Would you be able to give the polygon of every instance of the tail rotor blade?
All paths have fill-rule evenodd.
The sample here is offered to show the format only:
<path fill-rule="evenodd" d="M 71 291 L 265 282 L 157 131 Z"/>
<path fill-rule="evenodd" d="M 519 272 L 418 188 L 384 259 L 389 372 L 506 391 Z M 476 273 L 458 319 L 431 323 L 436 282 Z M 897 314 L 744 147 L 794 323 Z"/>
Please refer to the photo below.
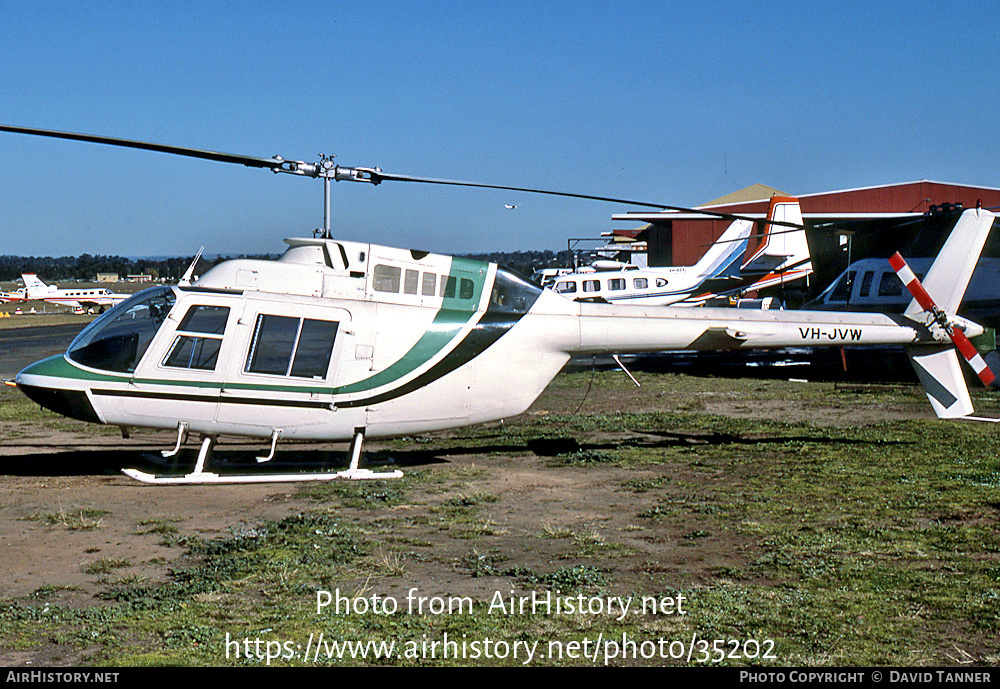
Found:
<path fill-rule="evenodd" d="M 934 314 L 937 308 L 933 300 L 924 288 L 915 274 L 909 267 L 898 251 L 889 260 L 890 264 L 903 283 L 924 310 Z"/>
<path fill-rule="evenodd" d="M 965 358 L 976 373 L 984 385 L 988 387 L 993 384 L 996 378 L 978 351 L 961 329 L 953 328 L 949 333 L 958 350 Z"/>

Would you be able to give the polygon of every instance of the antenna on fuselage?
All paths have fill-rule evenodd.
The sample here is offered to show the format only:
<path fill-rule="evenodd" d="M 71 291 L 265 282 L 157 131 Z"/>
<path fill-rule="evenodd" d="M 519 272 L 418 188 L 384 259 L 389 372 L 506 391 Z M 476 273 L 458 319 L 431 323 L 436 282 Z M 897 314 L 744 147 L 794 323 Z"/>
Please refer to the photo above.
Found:
<path fill-rule="evenodd" d="M 190 286 L 192 277 L 196 266 L 203 252 L 205 247 L 201 246 L 193 260 L 178 283 L 181 286 Z"/>

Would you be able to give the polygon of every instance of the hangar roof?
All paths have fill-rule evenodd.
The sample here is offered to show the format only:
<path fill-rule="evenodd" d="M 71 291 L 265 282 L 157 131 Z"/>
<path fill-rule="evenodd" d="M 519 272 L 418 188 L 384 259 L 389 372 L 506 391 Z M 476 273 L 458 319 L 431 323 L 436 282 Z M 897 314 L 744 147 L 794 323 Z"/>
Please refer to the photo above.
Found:
<path fill-rule="evenodd" d="M 760 183 L 757 183 L 738 191 L 733 192 L 724 196 L 700 205 L 699 207 L 706 207 L 736 203 L 743 203 L 755 201 L 766 201 L 772 196 L 776 195 L 781 196 L 789 196 L 789 194 Z"/>
<path fill-rule="evenodd" d="M 833 221 L 870 220 L 919 216 L 929 212 L 933 206 L 960 204 L 969 209 L 980 204 L 986 208 L 1000 207 L 1000 188 L 951 183 L 927 180 L 855 188 L 801 195 L 797 196 L 805 223 L 809 225 Z M 669 227 L 671 265 L 693 265 L 705 251 L 705 247 L 720 236 L 732 221 L 724 218 L 711 218 L 695 213 L 657 212 L 633 212 L 611 216 L 612 220 L 664 224 Z M 776 194 L 790 196 L 764 184 L 756 184 L 698 207 L 706 210 L 763 218 L 768 208 L 770 196 Z M 642 238 L 650 225 L 638 228 L 612 230 L 615 236 L 628 238 Z"/>

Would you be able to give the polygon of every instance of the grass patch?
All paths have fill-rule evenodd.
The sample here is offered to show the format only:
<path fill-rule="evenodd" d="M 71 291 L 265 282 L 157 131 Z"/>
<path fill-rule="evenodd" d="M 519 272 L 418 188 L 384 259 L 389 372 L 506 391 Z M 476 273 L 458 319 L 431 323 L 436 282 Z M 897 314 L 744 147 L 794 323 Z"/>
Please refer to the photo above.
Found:
<path fill-rule="evenodd" d="M 131 562 L 126 558 L 105 558 L 89 563 L 83 566 L 83 571 L 89 574 L 106 574 L 118 569 L 131 567 Z"/>
<path fill-rule="evenodd" d="M 80 508 L 76 509 L 61 509 L 57 512 L 41 514 L 35 514 L 25 518 L 26 521 L 34 521 L 71 530 L 88 530 L 100 528 L 103 517 L 109 513 L 105 510 Z"/>

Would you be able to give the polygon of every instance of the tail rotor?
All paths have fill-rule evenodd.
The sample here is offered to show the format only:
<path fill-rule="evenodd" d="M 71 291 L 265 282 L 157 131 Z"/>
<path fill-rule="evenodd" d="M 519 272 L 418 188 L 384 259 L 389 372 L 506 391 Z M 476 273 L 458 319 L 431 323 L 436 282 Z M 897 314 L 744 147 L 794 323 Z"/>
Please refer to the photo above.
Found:
<path fill-rule="evenodd" d="M 961 327 L 957 327 L 946 313 L 939 308 L 900 254 L 896 252 L 889 260 L 891 265 L 901 280 L 924 311 L 930 314 L 934 322 L 944 330 L 962 355 L 973 369 L 984 385 L 988 387 L 995 382 L 996 377 L 969 339 Z"/>

